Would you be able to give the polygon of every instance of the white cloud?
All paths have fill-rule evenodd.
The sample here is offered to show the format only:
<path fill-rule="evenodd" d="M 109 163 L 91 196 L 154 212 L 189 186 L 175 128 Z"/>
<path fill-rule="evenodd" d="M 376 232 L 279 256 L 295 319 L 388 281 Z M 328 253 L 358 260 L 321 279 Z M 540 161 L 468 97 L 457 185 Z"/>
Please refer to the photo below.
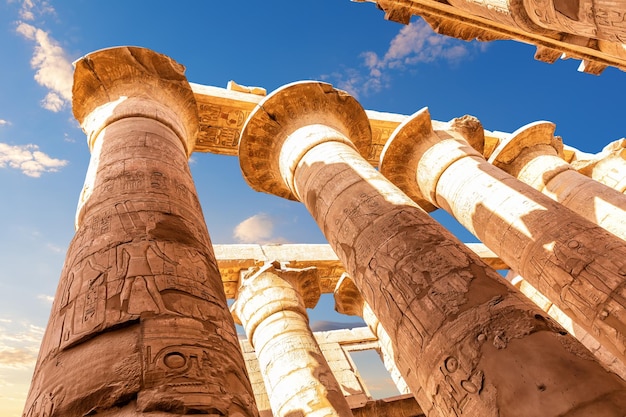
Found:
<path fill-rule="evenodd" d="M 273 236 L 275 223 L 273 219 L 265 213 L 259 213 L 244 220 L 235 227 L 233 235 L 236 240 L 240 243 L 254 243 L 258 244 L 279 243 L 288 243 L 287 239 Z"/>
<path fill-rule="evenodd" d="M 34 77 L 38 84 L 50 90 L 41 103 L 43 107 L 53 112 L 57 112 L 64 108 L 71 100 L 71 92 L 73 80 L 73 67 L 66 53 L 56 40 L 51 37 L 48 32 L 24 22 L 19 22 L 16 31 L 26 39 L 36 42 L 31 63 L 32 68 L 36 70 L 35 77 Z"/>
<path fill-rule="evenodd" d="M 0 127 L 2 126 L 6 126 L 10 125 L 10 122 L 4 119 L 0 119 Z"/>
<path fill-rule="evenodd" d="M 46 303 L 52 304 L 53 300 L 54 302 L 54 297 L 49 295 L 43 294 L 39 294 L 38 296 L 37 294 L 37 299 L 41 300 Z"/>
<path fill-rule="evenodd" d="M 482 50 L 477 42 L 469 43 L 435 33 L 425 21 L 419 19 L 402 28 L 399 32 L 391 41 L 388 49 L 382 56 L 373 51 L 366 51 L 360 55 L 366 72 L 352 68 L 344 68 L 340 71 L 322 77 L 322 79 L 331 80 L 338 87 L 347 91 L 357 97 L 361 94 L 365 94 L 379 92 L 390 84 L 390 71 L 403 71 L 422 63 L 428 63 L 438 60 L 443 60 L 454 63 L 470 55 L 472 49 Z"/>
<path fill-rule="evenodd" d="M 52 158 L 46 154 L 40 151 L 38 146 L 33 144 L 23 145 L 10 145 L 0 142 L 0 168 L 11 168 L 20 170 L 26 175 L 32 177 L 40 177 L 43 172 L 56 172 L 62 167 L 66 166 L 69 161 Z"/>
<path fill-rule="evenodd" d="M 20 8 L 19 15 L 21 19 L 31 21 L 35 20 L 35 15 L 56 14 L 54 9 L 48 1 L 23 0 Z"/>
<path fill-rule="evenodd" d="M 234 230 L 234 237 L 241 243 L 258 243 L 261 241 L 265 241 L 273 235 L 274 224 L 271 218 L 267 215 L 263 213 L 259 213 L 246 219 L 237 225 Z"/>
<path fill-rule="evenodd" d="M 43 334 L 45 329 L 27 322 L 16 323 L 3 321 L 4 325 L 0 327 L 0 368 L 23 369 L 29 369 L 34 366 Z"/>

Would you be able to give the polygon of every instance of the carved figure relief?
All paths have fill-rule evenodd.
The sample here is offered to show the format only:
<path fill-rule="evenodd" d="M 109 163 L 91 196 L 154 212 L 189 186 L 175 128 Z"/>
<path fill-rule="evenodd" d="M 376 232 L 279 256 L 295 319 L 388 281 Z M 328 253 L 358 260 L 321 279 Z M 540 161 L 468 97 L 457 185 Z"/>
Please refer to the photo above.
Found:
<path fill-rule="evenodd" d="M 118 248 L 118 258 L 117 279 L 123 279 L 123 284 L 120 296 L 120 303 L 123 310 L 130 314 L 140 314 L 149 310 L 158 313 L 169 312 L 162 299 L 158 288 L 155 282 L 155 272 L 150 264 L 148 257 L 150 252 L 169 263 L 173 265 L 179 264 L 170 258 L 161 250 L 156 242 L 148 239 L 146 235 L 135 237 L 131 243 L 123 245 Z"/>

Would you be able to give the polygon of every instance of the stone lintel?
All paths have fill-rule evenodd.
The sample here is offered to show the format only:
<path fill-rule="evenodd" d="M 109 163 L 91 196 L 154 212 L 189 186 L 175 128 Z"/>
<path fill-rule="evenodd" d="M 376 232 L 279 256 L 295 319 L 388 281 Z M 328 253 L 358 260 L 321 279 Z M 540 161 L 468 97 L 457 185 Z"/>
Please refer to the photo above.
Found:
<path fill-rule="evenodd" d="M 74 115 L 87 135 L 90 150 L 99 132 L 111 123 L 126 117 L 145 117 L 157 120 L 172 129 L 181 140 L 188 155 L 192 153 L 194 148 L 198 129 L 198 117 L 194 95 L 184 73 L 185 67 L 166 56 L 145 48 L 126 46 L 105 49 L 90 53 L 75 62 L 72 106 Z"/>
<path fill-rule="evenodd" d="M 369 150 L 371 145 L 371 129 L 366 115 L 358 101 L 344 91 L 338 90 L 328 83 L 309 81 L 303 81 L 286 85 L 276 90 L 262 100 L 249 116 L 243 129 L 239 145 L 239 162 L 245 180 L 254 190 L 273 194 L 287 199 L 298 200 L 292 183 L 293 173 L 297 164 L 307 151 L 321 143 L 338 140 L 349 144 L 363 154 Z"/>
<path fill-rule="evenodd" d="M 433 28 L 436 32 L 466 40 L 476 39 L 486 41 L 497 39 L 510 39 L 533 45 L 546 50 L 557 50 L 561 58 L 574 58 L 585 62 L 578 70 L 598 74 L 607 64 L 626 72 L 626 60 L 622 54 L 612 52 L 616 43 L 604 47 L 605 42 L 573 42 L 563 33 L 535 33 L 515 26 L 476 15 L 443 2 L 435 0 L 365 0 L 376 4 L 386 12 L 386 18 L 405 24 L 409 23 L 408 16 L 413 15 L 422 16 Z M 540 53 L 538 58 L 545 62 L 553 62 L 558 57 L 553 53 L 548 57 L 544 57 L 545 53 Z M 598 48 L 598 43 L 604 46 Z"/>
<path fill-rule="evenodd" d="M 197 105 L 200 126 L 194 151 L 234 156 L 238 154 L 238 147 L 241 131 L 246 120 L 258 103 L 265 98 L 261 95 L 193 83 L 190 83 Z M 373 165 L 378 166 L 380 154 L 390 135 L 408 116 L 400 114 L 381 112 L 373 110 L 365 110 L 372 133 L 372 140 L 368 149 L 364 150 L 362 155 Z M 496 147 L 500 140 L 501 135 L 485 131 L 485 156 Z M 438 124 L 445 125 L 445 123 L 433 120 L 433 124 L 436 128 Z"/>
<path fill-rule="evenodd" d="M 241 272 L 251 267 L 258 266 L 270 260 L 276 260 L 292 268 L 305 268 L 313 266 L 317 269 L 320 281 L 320 288 L 322 293 L 333 293 L 338 282 L 345 269 L 332 249 L 329 244 L 280 244 L 272 245 L 242 244 L 222 245 L 218 244 L 213 246 L 218 265 L 222 278 L 227 298 L 234 299 Z M 502 270 L 510 268 L 496 255 L 481 243 L 467 243 L 466 246 L 475 253 L 480 256 L 483 261 L 494 269 Z"/>

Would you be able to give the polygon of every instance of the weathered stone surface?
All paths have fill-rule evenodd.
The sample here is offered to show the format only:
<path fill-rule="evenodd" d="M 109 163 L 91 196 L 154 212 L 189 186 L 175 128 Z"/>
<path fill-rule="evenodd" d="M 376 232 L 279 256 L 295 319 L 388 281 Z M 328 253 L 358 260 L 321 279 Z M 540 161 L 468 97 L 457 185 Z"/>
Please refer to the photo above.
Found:
<path fill-rule="evenodd" d="M 237 244 L 219 245 L 213 246 L 227 298 L 235 298 L 241 272 L 269 261 L 275 260 L 291 268 L 304 268 L 315 267 L 320 281 L 320 289 L 322 293 L 332 293 L 345 269 L 340 260 L 328 244 L 276 244 L 269 245 L 247 244 Z M 496 255 L 482 244 L 478 243 L 466 243 L 467 248 L 477 254 L 483 262 L 495 269 L 508 269 L 507 265 Z"/>
<path fill-rule="evenodd" d="M 573 167 L 580 172 L 607 186 L 616 190 L 621 193 L 626 193 L 626 139 L 621 139 L 608 144 L 599 154 L 580 157 L 581 152 L 576 152 L 577 158 L 571 162 Z"/>
<path fill-rule="evenodd" d="M 610 65 L 626 71 L 626 25 L 624 17 L 626 12 L 622 4 L 612 0 L 582 0 L 578 1 L 556 0 L 534 0 L 512 1 L 488 0 L 452 0 L 445 2 L 433 0 L 356 0 L 360 2 L 373 2 L 386 13 L 384 18 L 408 25 L 412 15 L 420 15 L 438 33 L 466 40 L 476 39 L 486 41 L 498 39 L 511 39 L 538 46 L 536 58 L 542 61 L 551 63 L 558 59 L 576 58 L 582 60 L 578 70 L 597 75 Z"/>
<path fill-rule="evenodd" d="M 535 288 L 514 271 L 509 271 L 505 278 L 519 289 L 525 295 L 530 299 L 571 334 L 575 337 L 592 353 L 605 368 L 618 375 L 626 381 L 626 365 L 612 354 L 607 348 L 603 346 L 588 332 L 580 326 L 573 322 L 571 318 L 564 313 L 560 308 L 555 305 Z"/>
<path fill-rule="evenodd" d="M 624 325 L 626 321 L 622 292 L 626 291 L 626 242 L 578 215 L 501 170 L 489 164 L 460 136 L 451 131 L 432 130 L 427 109 L 414 114 L 413 120 L 400 126 L 390 141 L 381 166 L 381 171 L 393 164 L 394 156 L 399 154 L 402 161 L 404 152 L 414 152 L 419 163 L 406 168 L 414 170 L 422 195 L 432 203 L 445 209 L 497 254 L 513 269 L 517 271 L 578 323 L 594 335 L 623 361 L 626 351 Z"/>
<path fill-rule="evenodd" d="M 302 201 L 311 213 L 393 342 L 397 366 L 427 415 L 450 416 L 460 414 L 526 416 L 540 410 L 544 416 L 563 415 L 574 411 L 602 416 L 621 416 L 626 405 L 626 386 L 622 380 L 604 370 L 580 344 L 486 266 L 362 158 L 357 152 L 367 141 L 368 126 L 365 114 L 351 97 L 320 83 L 302 83 L 283 87 L 265 98 L 251 115 L 244 128 L 240 146 L 240 161 L 244 175 L 253 188 Z M 578 377 L 585 374 L 584 384 Z"/>
<path fill-rule="evenodd" d="M 77 213 L 77 232 L 69 247 L 25 410 L 27 417 L 103 415 L 108 416 L 160 416 L 203 413 L 211 415 L 257 416 L 232 318 L 228 311 L 219 273 L 186 159 L 193 149 L 198 120 L 193 94 L 183 74 L 183 67 L 165 56 L 141 48 L 121 47 L 93 53 L 76 62 L 73 109 L 88 137 L 92 157 Z"/>
<path fill-rule="evenodd" d="M 280 267 L 278 262 L 269 262 L 259 268 L 253 268 L 242 278 L 235 303 L 231 307 L 236 319 L 241 321 L 248 337 L 257 354 L 260 372 L 265 384 L 270 405 L 274 415 L 283 417 L 296 416 L 352 416 L 350 409 L 341 389 L 317 343 L 309 326 L 306 308 L 313 308 L 320 297 L 319 282 L 316 269 L 312 268 L 301 270 Z"/>
<path fill-rule="evenodd" d="M 586 219 L 598 225 L 621 238 L 626 240 L 626 195 L 615 190 L 576 171 L 573 166 L 563 160 L 563 146 L 560 138 L 554 136 L 555 125 L 548 122 L 535 122 L 520 128 L 498 146 L 489 158 L 489 162 L 577 213 Z"/>
<path fill-rule="evenodd" d="M 340 313 L 362 317 L 367 325 L 378 338 L 381 357 L 385 366 L 398 390 L 402 394 L 410 394 L 411 392 L 395 363 L 393 348 L 393 343 L 387 332 L 380 323 L 371 308 L 365 301 L 357 287 L 347 274 L 344 274 L 338 282 L 334 292 L 335 304 L 335 310 Z"/>

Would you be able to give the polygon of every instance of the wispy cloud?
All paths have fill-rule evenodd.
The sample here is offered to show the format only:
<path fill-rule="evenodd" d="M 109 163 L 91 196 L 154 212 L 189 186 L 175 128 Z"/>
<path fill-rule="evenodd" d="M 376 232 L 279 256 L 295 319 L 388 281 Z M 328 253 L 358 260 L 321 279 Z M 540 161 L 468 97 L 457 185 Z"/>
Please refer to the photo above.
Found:
<path fill-rule="evenodd" d="M 56 172 L 61 168 L 67 165 L 68 161 L 59 159 L 53 158 L 40 151 L 38 146 L 33 144 L 23 145 L 10 145 L 0 142 L 0 168 L 11 168 L 20 170 L 24 174 L 31 177 L 40 177 L 42 173 L 49 172 Z"/>
<path fill-rule="evenodd" d="M 37 295 L 37 298 L 45 303 L 52 304 L 53 300 L 54 302 L 54 297 L 49 295 L 44 294 L 41 294 Z"/>
<path fill-rule="evenodd" d="M 21 7 L 19 13 L 21 19 L 30 21 L 35 20 L 35 16 L 40 16 L 46 14 L 56 14 L 55 10 L 50 3 L 46 1 L 28 0 L 22 0 L 21 3 Z"/>
<path fill-rule="evenodd" d="M 275 243 L 287 243 L 285 238 L 273 236 L 275 223 L 273 219 L 268 215 L 264 213 L 258 213 L 244 220 L 235 227 L 233 235 L 236 240 L 241 243 L 256 243 L 260 244 Z"/>
<path fill-rule="evenodd" d="M 10 125 L 10 122 L 4 119 L 0 119 L 0 127 L 2 126 L 6 126 Z"/>
<path fill-rule="evenodd" d="M 25 38 L 36 43 L 31 61 L 32 68 L 36 70 L 35 77 L 36 82 L 49 90 L 46 96 L 41 102 L 44 108 L 54 112 L 58 112 L 68 105 L 71 100 L 71 92 L 73 80 L 73 70 L 71 62 L 66 53 L 56 40 L 51 37 L 49 33 L 28 23 L 22 21 L 17 24 L 16 32 Z"/>
<path fill-rule="evenodd" d="M 16 323 L 3 321 L 0 327 L 0 368 L 25 369 L 32 368 L 35 363 L 44 329 L 27 322 Z"/>
<path fill-rule="evenodd" d="M 337 86 L 358 97 L 361 94 L 376 93 L 389 86 L 391 79 L 391 74 L 395 71 L 404 71 L 415 67 L 421 63 L 428 63 L 440 60 L 455 63 L 469 56 L 473 50 L 479 50 L 478 44 L 465 42 L 435 33 L 425 21 L 419 19 L 402 28 L 396 36 L 392 39 L 386 52 L 381 55 L 373 51 L 367 51 L 360 54 L 362 65 L 359 69 L 351 68 L 344 68 L 339 71 L 321 77 L 332 82 Z"/>

